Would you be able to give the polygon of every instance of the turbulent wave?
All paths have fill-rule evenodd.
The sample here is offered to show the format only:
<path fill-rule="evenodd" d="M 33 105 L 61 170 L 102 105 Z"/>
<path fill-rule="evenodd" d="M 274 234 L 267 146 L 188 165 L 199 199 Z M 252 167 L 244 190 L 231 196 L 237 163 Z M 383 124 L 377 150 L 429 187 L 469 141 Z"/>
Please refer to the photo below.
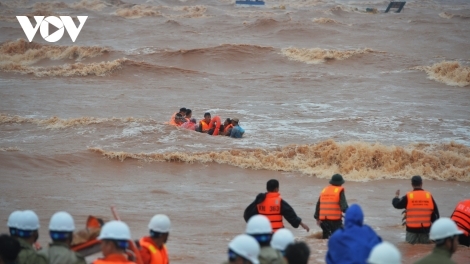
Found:
<path fill-rule="evenodd" d="M 60 46 L 41 44 L 33 42 L 29 42 L 23 39 L 18 39 L 20 40 L 5 42 L 0 47 L 0 65 L 11 64 L 11 63 L 25 65 L 29 65 L 35 63 L 40 60 L 45 59 L 53 60 L 72 59 L 76 61 L 79 61 L 86 58 L 90 58 L 102 55 L 106 53 L 110 52 L 110 48 L 94 46 L 89 47 L 77 46 Z"/>
<path fill-rule="evenodd" d="M 69 8 L 76 9 L 84 9 L 92 11 L 100 11 L 107 6 L 111 5 L 101 0 L 81 0 L 81 1 L 73 3 L 74 4 L 69 4 L 62 2 L 44 2 L 36 3 L 33 7 L 34 10 L 49 11 L 54 11 L 58 9 L 65 9 Z"/>
<path fill-rule="evenodd" d="M 462 15 L 458 14 L 454 14 L 446 12 L 442 12 L 438 14 L 440 15 L 439 16 L 443 18 L 450 19 L 455 17 L 456 18 L 470 18 L 470 16 Z"/>
<path fill-rule="evenodd" d="M 77 126 L 85 126 L 93 124 L 98 124 L 102 123 L 111 122 L 115 123 L 117 122 L 121 123 L 138 122 L 146 122 L 153 121 L 150 119 L 146 119 L 129 117 L 125 118 L 105 118 L 87 117 L 83 117 L 66 119 L 62 119 L 57 117 L 53 117 L 45 119 L 31 118 L 19 116 L 13 116 L 4 114 L 0 114 L 0 124 L 17 123 L 29 123 L 45 127 L 49 129 L 60 129 L 72 127 Z"/>
<path fill-rule="evenodd" d="M 314 23 L 325 24 L 343 24 L 335 20 L 330 18 L 326 18 L 320 17 L 321 18 L 316 18 L 312 20 Z"/>
<path fill-rule="evenodd" d="M 137 5 L 132 6 L 122 7 L 116 10 L 116 15 L 126 18 L 156 17 L 163 16 L 169 18 L 197 18 L 206 17 L 205 13 L 207 9 L 205 6 L 195 5 L 197 6 L 179 6 L 175 7 L 161 6 Z"/>
<path fill-rule="evenodd" d="M 368 48 L 353 50 L 343 50 L 345 51 L 337 50 L 332 50 L 316 48 L 309 49 L 305 48 L 297 48 L 291 47 L 282 49 L 282 54 L 292 60 L 303 62 L 309 64 L 317 64 L 322 63 L 328 60 L 341 60 L 349 58 L 356 55 L 378 52 Z"/>
<path fill-rule="evenodd" d="M 135 18 L 148 17 L 152 17 L 161 16 L 160 8 L 155 6 L 137 5 L 130 7 L 126 7 L 120 8 L 116 10 L 116 15 L 126 18 Z"/>
<path fill-rule="evenodd" d="M 262 46 L 246 44 L 223 44 L 216 46 L 212 47 L 189 49 L 182 49 L 174 51 L 168 50 L 162 52 L 163 56 L 169 57 L 185 55 L 185 56 L 190 55 L 217 56 L 228 55 L 240 56 L 242 54 L 259 54 L 263 52 L 270 52 L 274 51 L 274 48 L 269 46 Z M 227 59 L 231 59 L 226 57 L 225 57 Z"/>
<path fill-rule="evenodd" d="M 0 147 L 0 152 L 13 152 L 20 151 L 22 150 L 16 147 Z"/>
<path fill-rule="evenodd" d="M 470 66 L 462 66 L 459 62 L 455 61 L 443 61 L 430 66 L 418 66 L 411 69 L 415 69 L 424 71 L 428 74 L 428 78 L 452 86 L 458 86 L 462 87 L 470 85 Z"/>
<path fill-rule="evenodd" d="M 207 163 L 212 162 L 231 165 L 243 168 L 273 170 L 277 171 L 298 172 L 328 179 L 334 173 L 341 173 L 347 180 L 360 181 L 390 178 L 408 178 L 412 175 L 419 174 L 428 179 L 445 180 L 453 180 L 470 182 L 470 147 L 454 143 L 434 145 L 427 144 L 413 145 L 408 147 L 388 146 L 376 143 L 372 144 L 361 142 L 353 142 L 339 143 L 332 140 L 328 140 L 311 145 L 291 145 L 274 150 L 254 149 L 235 149 L 226 151 L 189 153 L 183 152 L 161 153 L 131 153 L 119 151 L 108 151 L 98 148 L 89 148 L 89 150 L 99 153 L 108 158 L 123 161 L 127 159 L 135 159 L 150 162 L 154 161 L 199 163 Z"/>

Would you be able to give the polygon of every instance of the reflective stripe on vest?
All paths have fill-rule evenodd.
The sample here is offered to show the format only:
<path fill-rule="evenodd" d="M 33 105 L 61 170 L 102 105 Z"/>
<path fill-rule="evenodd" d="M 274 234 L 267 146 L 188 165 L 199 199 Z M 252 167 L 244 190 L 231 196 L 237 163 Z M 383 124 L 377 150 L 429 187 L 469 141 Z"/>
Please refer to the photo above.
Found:
<path fill-rule="evenodd" d="M 330 186 L 325 187 L 322 191 L 320 195 L 320 201 L 319 220 L 342 220 L 342 213 L 340 205 L 340 194 L 344 189 L 343 187 L 330 185 Z"/>
<path fill-rule="evenodd" d="M 427 228 L 431 226 L 431 217 L 434 207 L 432 196 L 429 192 L 423 191 L 412 191 L 407 193 L 406 219 L 406 226 L 410 228 L 419 228 L 423 227 Z"/>
<path fill-rule="evenodd" d="M 208 123 L 207 123 L 203 120 L 200 121 L 201 131 L 208 131 L 210 128 Z"/>
<path fill-rule="evenodd" d="M 457 204 L 457 205 L 451 217 L 451 219 L 455 221 L 458 227 L 461 231 L 463 231 L 466 236 L 469 236 L 470 232 L 470 199 L 467 200 L 461 201 Z"/>
<path fill-rule="evenodd" d="M 281 201 L 282 199 L 279 193 L 275 192 L 268 192 L 266 195 L 265 200 L 261 203 L 257 205 L 258 213 L 264 215 L 270 220 L 273 231 L 274 232 L 281 228 L 283 228 L 283 219 L 281 213 Z"/>
<path fill-rule="evenodd" d="M 164 244 L 161 250 L 157 248 L 151 243 L 147 241 L 146 242 L 146 237 L 140 239 L 139 243 L 141 247 L 146 248 L 151 254 L 151 259 L 150 263 L 144 263 L 147 264 L 167 264 L 169 263 L 167 250 L 165 245 Z"/>

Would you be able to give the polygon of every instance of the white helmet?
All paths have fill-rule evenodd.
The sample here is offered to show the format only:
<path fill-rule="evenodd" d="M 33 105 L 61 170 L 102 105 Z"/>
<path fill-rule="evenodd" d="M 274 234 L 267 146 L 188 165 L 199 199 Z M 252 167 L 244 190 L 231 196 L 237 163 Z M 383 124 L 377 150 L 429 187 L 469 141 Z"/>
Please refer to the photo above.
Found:
<path fill-rule="evenodd" d="M 401 254 L 399 250 L 392 244 L 388 242 L 384 241 L 384 242 L 377 244 L 372 250 L 367 261 L 368 264 L 401 264 Z"/>
<path fill-rule="evenodd" d="M 20 213 L 17 217 L 18 217 L 17 225 L 17 229 L 27 231 L 32 231 L 37 230 L 40 228 L 39 219 L 35 212 L 31 210 L 25 210 Z"/>
<path fill-rule="evenodd" d="M 271 224 L 269 220 L 266 216 L 257 214 L 259 215 L 255 215 L 249 219 L 246 229 L 246 233 L 251 235 L 262 234 L 270 234 L 272 233 L 272 229 Z"/>
<path fill-rule="evenodd" d="M 110 221 L 105 224 L 102 228 L 100 234 L 98 238 L 100 240 L 108 239 L 113 240 L 130 240 L 131 238 L 130 230 L 127 224 L 121 221 Z"/>
<path fill-rule="evenodd" d="M 457 226 L 453 220 L 449 218 L 445 217 L 442 217 L 435 221 L 432 225 L 430 231 L 430 239 L 435 241 L 438 240 L 443 239 L 457 235 L 463 234 L 463 232 L 459 230 L 458 230 Z"/>
<path fill-rule="evenodd" d="M 282 228 L 275 232 L 270 243 L 271 247 L 280 251 L 284 251 L 286 247 L 290 244 L 294 242 L 294 237 L 291 231 L 285 228 Z"/>
<path fill-rule="evenodd" d="M 64 232 L 72 232 L 75 230 L 74 221 L 71 215 L 68 213 L 64 211 L 59 211 L 61 212 L 57 212 L 51 217 L 49 227 L 50 232 L 51 231 Z"/>
<path fill-rule="evenodd" d="M 18 210 L 11 213 L 8 219 L 7 226 L 11 228 L 17 228 L 19 217 L 20 216 L 22 212 Z"/>
<path fill-rule="evenodd" d="M 245 234 L 243 234 L 236 236 L 229 244 L 229 249 L 236 253 L 238 255 L 248 260 L 252 263 L 255 264 L 259 264 L 258 258 L 260 251 L 260 247 L 258 243 L 254 238 L 250 236 Z"/>
<path fill-rule="evenodd" d="M 149 223 L 148 228 L 153 231 L 155 232 L 164 233 L 169 233 L 171 225 L 170 219 L 166 215 L 162 214 L 158 214 L 154 216 L 153 216 Z"/>

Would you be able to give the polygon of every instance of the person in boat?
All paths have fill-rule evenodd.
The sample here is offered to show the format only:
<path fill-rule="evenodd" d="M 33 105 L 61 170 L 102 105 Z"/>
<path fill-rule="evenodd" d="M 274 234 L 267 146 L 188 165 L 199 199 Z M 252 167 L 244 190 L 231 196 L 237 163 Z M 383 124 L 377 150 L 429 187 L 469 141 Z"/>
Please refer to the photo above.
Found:
<path fill-rule="evenodd" d="M 204 115 L 204 119 L 202 119 L 199 123 L 198 130 L 196 131 L 203 133 L 208 133 L 210 129 L 210 127 L 209 125 L 211 121 L 211 114 L 208 112 L 207 111 Z"/>
<path fill-rule="evenodd" d="M 230 137 L 233 138 L 242 138 L 245 131 L 242 127 L 239 126 L 239 120 L 238 118 L 234 118 L 232 119 L 232 123 L 233 127 L 230 130 Z"/>

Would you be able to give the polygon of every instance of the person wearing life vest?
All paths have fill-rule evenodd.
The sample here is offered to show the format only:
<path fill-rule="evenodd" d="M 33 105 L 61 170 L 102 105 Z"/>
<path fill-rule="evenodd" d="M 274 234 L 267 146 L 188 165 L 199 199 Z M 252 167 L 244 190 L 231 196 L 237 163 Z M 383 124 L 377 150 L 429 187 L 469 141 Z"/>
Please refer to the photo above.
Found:
<path fill-rule="evenodd" d="M 57 212 L 51 217 L 49 226 L 50 236 L 53 242 L 48 246 L 50 247 L 46 249 L 42 249 L 39 253 L 49 259 L 49 264 L 61 264 L 65 263 L 72 264 L 86 264 L 85 258 L 81 255 L 71 250 L 70 248 L 73 238 L 73 233 L 75 229 L 73 217 L 69 213 L 61 211 L 63 212 Z"/>
<path fill-rule="evenodd" d="M 110 221 L 105 224 L 102 228 L 98 239 L 101 240 L 101 250 L 104 257 L 94 261 L 93 264 L 135 264 L 135 262 L 129 260 L 126 251 L 129 246 L 129 240 L 131 239 L 131 235 L 129 227 L 124 222 L 120 221 Z"/>
<path fill-rule="evenodd" d="M 223 128 L 224 126 L 223 135 L 228 136 L 230 136 L 231 128 L 233 128 L 232 120 L 229 118 L 228 118 L 224 121 Z"/>
<path fill-rule="evenodd" d="M 412 177 L 411 182 L 412 188 L 414 189 L 401 198 L 399 198 L 400 190 L 396 190 L 396 195 L 391 204 L 397 209 L 406 209 L 405 217 L 406 225 L 406 241 L 411 244 L 429 244 L 429 234 L 432 223 L 438 219 L 439 219 L 439 213 L 437 205 L 434 200 L 431 193 L 422 189 L 422 177 L 417 175 Z"/>
<path fill-rule="evenodd" d="M 435 246 L 431 254 L 428 255 L 413 264 L 456 264 L 451 258 L 453 253 L 457 252 L 458 246 L 458 238 L 463 232 L 458 229 L 454 221 L 446 217 L 442 217 L 434 222 L 431 227 L 430 232 L 430 239 L 434 242 Z"/>
<path fill-rule="evenodd" d="M 257 214 L 261 214 L 266 216 L 270 220 L 272 228 L 274 232 L 279 229 L 284 227 L 283 222 L 283 217 L 295 228 L 302 226 L 305 230 L 309 231 L 309 227 L 303 223 L 301 218 L 297 216 L 294 210 L 281 196 L 279 192 L 279 182 L 275 179 L 271 179 L 266 183 L 267 193 L 259 193 L 254 201 L 245 209 L 244 214 L 244 218 L 246 222 L 253 216 Z"/>
<path fill-rule="evenodd" d="M 260 250 L 258 258 L 260 264 L 285 264 L 284 259 L 281 253 L 277 250 L 271 247 L 270 244 L 272 236 L 273 231 L 270 220 L 266 216 L 262 215 L 255 215 L 251 217 L 247 223 L 246 230 L 246 234 L 252 236 L 258 243 L 260 247 Z"/>
<path fill-rule="evenodd" d="M 168 239 L 171 226 L 170 220 L 167 215 L 160 214 L 156 214 L 150 221 L 148 226 L 150 234 L 151 235 L 141 238 L 139 242 L 140 248 L 140 254 L 142 258 L 143 264 L 168 264 L 169 262 L 168 252 L 166 247 L 166 243 Z"/>
<path fill-rule="evenodd" d="M 331 184 L 323 189 L 316 204 L 316 209 L 314 214 L 314 218 L 317 222 L 317 225 L 321 227 L 323 231 L 322 239 L 328 239 L 335 231 L 343 226 L 342 218 L 343 218 L 342 212 L 343 214 L 348 208 L 348 204 L 345 196 L 345 192 L 342 186 L 345 182 L 341 174 L 334 174 L 329 182 Z"/>
<path fill-rule="evenodd" d="M 208 133 L 209 129 L 210 131 L 210 127 L 209 125 L 211 121 L 211 114 L 208 112 L 207 111 L 204 115 L 204 119 L 202 119 L 199 123 L 199 125 L 196 131 L 203 133 Z"/>
<path fill-rule="evenodd" d="M 457 225 L 458 229 L 462 231 L 464 233 L 459 236 L 459 243 L 468 247 L 470 246 L 470 199 L 460 201 L 457 205 L 451 217 L 451 218 Z"/>
<path fill-rule="evenodd" d="M 29 210 L 25 210 L 18 215 L 16 228 L 17 232 L 17 240 L 19 241 L 21 249 L 20 253 L 18 254 L 17 263 L 20 264 L 47 264 L 48 260 L 45 256 L 38 254 L 38 253 L 33 246 L 39 237 L 38 229 L 40 228 L 39 219 L 35 212 Z"/>

